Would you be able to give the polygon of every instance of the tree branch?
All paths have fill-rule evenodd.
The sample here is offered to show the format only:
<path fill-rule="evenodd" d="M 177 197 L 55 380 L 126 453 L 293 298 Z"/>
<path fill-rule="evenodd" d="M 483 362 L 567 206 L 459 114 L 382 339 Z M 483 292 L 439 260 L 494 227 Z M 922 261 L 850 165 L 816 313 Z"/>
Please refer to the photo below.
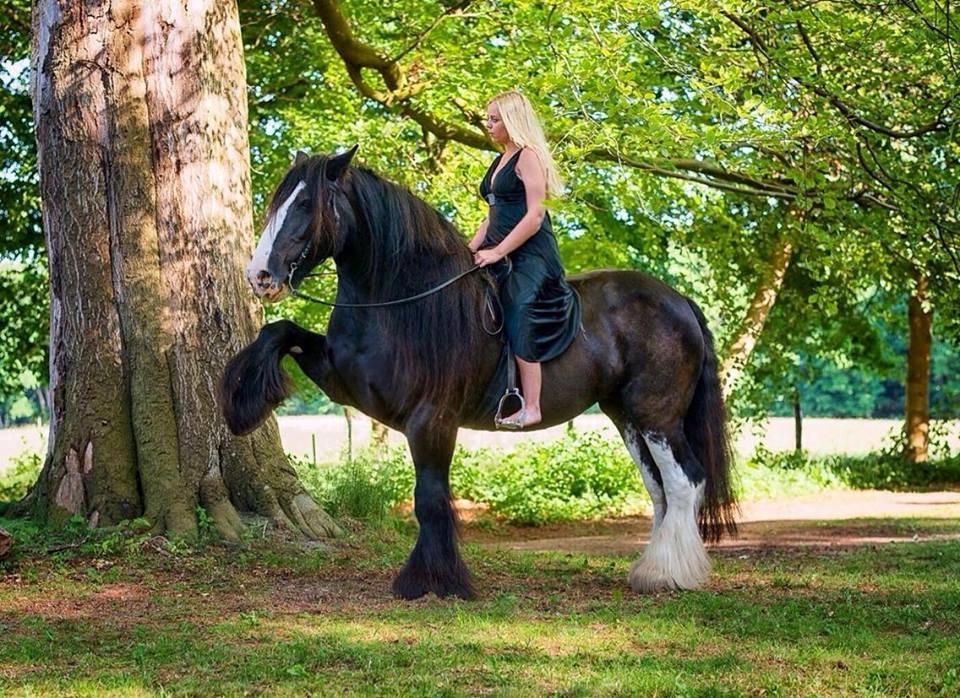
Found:
<path fill-rule="evenodd" d="M 423 39 L 444 19 L 454 14 L 458 14 L 465 10 L 474 0 L 461 0 L 461 1 L 447 8 L 444 12 L 439 15 L 422 31 L 418 34 L 410 44 L 391 59 L 391 62 L 396 63 L 408 53 L 418 46 Z"/>
<path fill-rule="evenodd" d="M 656 163 L 634 159 L 628 156 L 605 149 L 594 149 L 585 155 L 587 160 L 610 162 L 649 172 L 659 176 L 679 179 L 709 186 L 725 191 L 752 196 L 769 196 L 789 200 L 794 199 L 798 193 L 796 188 L 780 183 L 761 181 L 736 172 L 730 172 L 717 165 L 698 160 L 683 158 L 671 159 Z M 683 172 L 693 172 L 707 177 L 694 177 Z M 737 187 L 737 183 L 748 187 Z"/>
<path fill-rule="evenodd" d="M 496 150 L 495 145 L 485 134 L 440 119 L 412 104 L 410 100 L 426 86 L 421 84 L 408 84 L 407 77 L 396 59 L 386 58 L 371 47 L 356 40 L 353 36 L 349 23 L 340 10 L 338 0 L 313 0 L 314 5 L 332 45 L 343 61 L 350 78 L 361 94 L 391 110 L 412 119 L 425 130 L 442 140 L 454 140 L 470 146 L 486 150 Z M 364 81 L 362 74 L 364 68 L 376 70 L 381 76 L 387 89 L 386 92 L 378 90 Z"/>
<path fill-rule="evenodd" d="M 816 73 L 817 75 L 822 77 L 822 74 L 819 55 L 817 53 L 802 23 L 798 19 L 797 24 L 797 28 L 802 40 L 811 56 L 814 62 Z"/>
<path fill-rule="evenodd" d="M 895 129 L 874 122 L 861 116 L 850 106 L 824 88 L 808 82 L 794 74 L 788 77 L 800 86 L 813 92 L 826 100 L 850 122 L 896 139 L 907 139 L 919 137 L 928 133 L 949 131 L 953 125 L 942 121 L 942 114 L 957 97 L 951 98 L 941 109 L 937 118 L 931 122 L 907 131 Z M 768 61 L 773 62 L 767 44 L 758 33 L 746 21 L 730 12 L 721 13 L 737 26 L 747 35 L 751 42 L 764 56 Z"/>

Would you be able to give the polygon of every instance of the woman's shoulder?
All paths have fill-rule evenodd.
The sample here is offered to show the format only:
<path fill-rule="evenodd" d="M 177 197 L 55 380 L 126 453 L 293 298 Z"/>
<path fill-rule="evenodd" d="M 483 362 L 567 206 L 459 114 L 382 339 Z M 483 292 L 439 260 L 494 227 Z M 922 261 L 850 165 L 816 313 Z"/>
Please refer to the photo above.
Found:
<path fill-rule="evenodd" d="M 515 169 L 518 176 L 523 180 L 524 174 L 536 176 L 538 173 L 540 177 L 545 177 L 545 172 L 539 155 L 535 149 L 529 146 L 524 146 L 521 150 L 517 160 Z"/>

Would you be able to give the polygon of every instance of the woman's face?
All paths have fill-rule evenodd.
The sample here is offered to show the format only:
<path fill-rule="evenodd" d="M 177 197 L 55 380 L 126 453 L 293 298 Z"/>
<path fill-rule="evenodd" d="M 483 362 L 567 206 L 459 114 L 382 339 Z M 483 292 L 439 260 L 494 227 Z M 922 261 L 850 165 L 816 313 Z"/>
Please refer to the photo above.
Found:
<path fill-rule="evenodd" d="M 509 136 L 505 127 L 501 119 L 499 107 L 494 103 L 487 104 L 486 129 L 491 139 L 498 144 L 506 144 L 509 140 Z"/>

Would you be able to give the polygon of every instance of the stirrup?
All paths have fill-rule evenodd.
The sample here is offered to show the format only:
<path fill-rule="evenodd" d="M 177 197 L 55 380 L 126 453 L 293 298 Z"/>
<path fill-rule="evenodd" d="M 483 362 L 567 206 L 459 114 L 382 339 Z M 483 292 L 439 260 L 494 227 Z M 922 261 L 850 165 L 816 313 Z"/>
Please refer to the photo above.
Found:
<path fill-rule="evenodd" d="M 497 411 L 494 420 L 495 428 L 499 429 L 516 430 L 523 430 L 523 420 L 525 416 L 525 401 L 518 388 L 508 388 L 499 401 Z M 515 396 L 519 401 L 520 407 L 517 419 L 504 419 L 502 416 L 503 409 L 506 401 Z"/>

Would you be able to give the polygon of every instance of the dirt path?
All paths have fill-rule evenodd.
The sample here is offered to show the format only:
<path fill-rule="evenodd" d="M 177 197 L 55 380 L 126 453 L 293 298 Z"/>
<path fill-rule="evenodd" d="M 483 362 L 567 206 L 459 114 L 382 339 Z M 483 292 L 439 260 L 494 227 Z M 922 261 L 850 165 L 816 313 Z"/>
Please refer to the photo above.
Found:
<path fill-rule="evenodd" d="M 925 492 L 837 491 L 799 498 L 745 503 L 742 507 L 739 536 L 711 547 L 719 551 L 739 552 L 775 548 L 828 548 L 960 537 L 960 492 Z M 534 528 L 512 527 L 490 531 L 467 529 L 465 539 L 490 547 L 499 547 L 516 550 L 622 555 L 632 555 L 649 540 L 650 519 L 643 516 L 572 524 L 561 524 Z M 913 533 L 910 521 L 917 518 L 940 520 L 941 533 Z"/>

